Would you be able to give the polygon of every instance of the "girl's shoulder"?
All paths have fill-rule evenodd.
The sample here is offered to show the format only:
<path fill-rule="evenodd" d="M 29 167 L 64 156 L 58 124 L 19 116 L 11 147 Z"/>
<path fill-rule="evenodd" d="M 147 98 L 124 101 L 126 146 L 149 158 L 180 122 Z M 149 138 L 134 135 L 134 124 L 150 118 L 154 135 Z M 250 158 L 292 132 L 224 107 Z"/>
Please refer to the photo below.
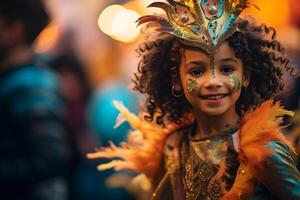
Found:
<path fill-rule="evenodd" d="M 266 148 L 266 145 L 271 142 L 274 141 L 287 145 L 291 149 L 293 149 L 291 143 L 287 140 L 283 134 L 281 129 L 281 125 L 283 121 L 283 116 L 286 115 L 293 116 L 293 112 L 286 110 L 281 106 L 279 102 L 274 103 L 272 99 L 264 102 L 254 110 L 247 113 L 245 115 L 241 125 L 240 132 L 239 148 L 246 152 L 248 148 L 254 149 L 252 148 L 257 146 L 257 149 L 262 148 Z"/>
<path fill-rule="evenodd" d="M 253 111 L 246 113 L 240 129 L 239 140 L 239 153 L 240 165 L 234 185 L 226 195 L 224 199 L 231 199 L 241 193 L 246 194 L 252 193 L 254 188 L 255 182 L 259 182 L 266 186 L 270 191 L 273 194 L 277 197 L 289 196 L 289 195 L 300 197 L 300 190 L 296 192 L 292 192 L 292 188 L 300 188 L 300 175 L 296 167 L 296 162 L 297 156 L 290 142 L 286 139 L 281 130 L 282 116 L 287 115 L 293 116 L 292 112 L 283 109 L 278 102 L 274 104 L 273 100 L 269 100 L 264 102 Z M 282 192 L 278 192 L 277 188 L 283 188 Z M 244 189 L 240 189 L 242 185 Z M 288 198 L 292 200 L 296 198 Z"/>

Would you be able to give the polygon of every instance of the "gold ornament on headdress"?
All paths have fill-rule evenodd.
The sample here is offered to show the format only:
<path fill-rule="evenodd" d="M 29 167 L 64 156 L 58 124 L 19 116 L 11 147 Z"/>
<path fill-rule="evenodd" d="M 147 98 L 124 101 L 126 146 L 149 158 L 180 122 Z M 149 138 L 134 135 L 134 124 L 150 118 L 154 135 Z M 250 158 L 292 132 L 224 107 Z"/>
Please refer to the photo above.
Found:
<path fill-rule="evenodd" d="M 235 21 L 240 14 L 249 4 L 247 0 L 167 0 L 169 4 L 161 2 L 155 2 L 149 5 L 149 7 L 155 7 L 163 9 L 166 13 L 167 19 L 161 16 L 149 15 L 140 17 L 137 21 L 138 25 L 150 22 L 156 22 L 160 24 L 160 27 L 155 29 L 156 31 L 169 33 L 175 36 L 185 45 L 201 48 L 210 53 L 214 52 L 218 45 L 220 44 L 234 33 L 237 29 Z"/>

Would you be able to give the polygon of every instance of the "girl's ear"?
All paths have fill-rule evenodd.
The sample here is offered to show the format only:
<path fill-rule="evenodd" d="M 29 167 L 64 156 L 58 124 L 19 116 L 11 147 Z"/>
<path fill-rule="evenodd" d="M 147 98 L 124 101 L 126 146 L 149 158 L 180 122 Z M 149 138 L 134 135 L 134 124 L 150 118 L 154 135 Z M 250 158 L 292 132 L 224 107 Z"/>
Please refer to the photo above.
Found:
<path fill-rule="evenodd" d="M 251 75 L 249 71 L 245 71 L 247 72 L 244 72 L 243 77 L 242 86 L 246 88 L 247 88 L 251 80 Z"/>

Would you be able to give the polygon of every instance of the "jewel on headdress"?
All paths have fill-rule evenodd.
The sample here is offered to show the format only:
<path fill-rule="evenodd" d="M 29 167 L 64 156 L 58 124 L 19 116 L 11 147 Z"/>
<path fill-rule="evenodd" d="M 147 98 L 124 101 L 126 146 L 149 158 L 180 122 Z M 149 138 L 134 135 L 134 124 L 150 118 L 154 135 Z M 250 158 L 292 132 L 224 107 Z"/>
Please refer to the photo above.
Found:
<path fill-rule="evenodd" d="M 162 17 L 153 15 L 140 17 L 137 21 L 139 25 L 150 22 L 155 22 L 160 24 L 161 28 L 157 28 L 154 30 L 169 33 L 175 36 L 184 44 L 190 46 L 201 48 L 210 53 L 214 52 L 218 45 L 224 41 L 229 37 L 237 30 L 235 21 L 241 12 L 243 10 L 249 5 L 248 0 L 167 0 L 168 4 L 161 2 L 155 2 L 149 5 L 149 7 L 155 7 L 163 9 L 166 13 L 166 19 Z"/>
<path fill-rule="evenodd" d="M 209 12 L 211 15 L 215 15 L 217 12 L 218 11 L 216 6 L 214 5 L 213 5 L 209 7 Z"/>
<path fill-rule="evenodd" d="M 184 24 L 185 23 L 189 21 L 189 16 L 187 14 L 183 14 L 182 16 L 181 14 L 181 20 Z"/>

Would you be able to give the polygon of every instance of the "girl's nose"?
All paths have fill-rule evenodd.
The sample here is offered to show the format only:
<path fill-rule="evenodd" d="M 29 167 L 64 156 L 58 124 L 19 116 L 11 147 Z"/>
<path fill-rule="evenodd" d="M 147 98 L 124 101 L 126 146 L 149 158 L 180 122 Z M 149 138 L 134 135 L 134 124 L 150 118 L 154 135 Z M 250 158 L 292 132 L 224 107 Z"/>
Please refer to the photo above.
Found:
<path fill-rule="evenodd" d="M 221 82 L 220 78 L 219 78 L 217 73 L 213 74 L 212 71 L 206 75 L 205 83 L 204 84 L 205 88 L 212 90 L 212 89 L 216 89 L 220 87 L 221 87 Z"/>

